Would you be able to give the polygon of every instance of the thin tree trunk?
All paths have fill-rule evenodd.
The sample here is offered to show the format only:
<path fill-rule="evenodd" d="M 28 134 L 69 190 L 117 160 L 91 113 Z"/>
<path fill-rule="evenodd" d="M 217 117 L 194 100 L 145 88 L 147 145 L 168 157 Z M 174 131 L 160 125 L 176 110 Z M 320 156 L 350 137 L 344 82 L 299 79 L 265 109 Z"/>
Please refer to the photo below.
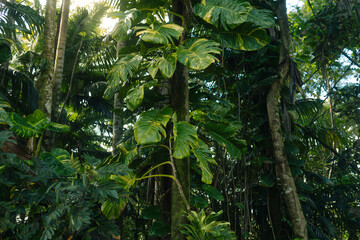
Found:
<path fill-rule="evenodd" d="M 279 66 L 279 78 L 273 82 L 267 97 L 267 107 L 269 123 L 271 132 L 276 162 L 276 171 L 280 181 L 291 220 L 294 234 L 295 237 L 306 240 L 308 239 L 306 221 L 301 206 L 294 181 L 287 159 L 284 146 L 284 142 L 281 130 L 281 124 L 278 105 L 280 93 L 280 91 L 284 83 L 289 78 L 289 69 L 290 65 L 289 58 L 289 49 L 290 43 L 289 28 L 286 7 L 286 0 L 279 0 L 276 12 L 280 26 L 282 43 L 280 51 Z"/>
<path fill-rule="evenodd" d="M 54 73 L 54 77 L 53 98 L 52 109 L 53 119 L 57 118 L 59 106 L 60 98 L 60 93 L 63 75 L 65 52 L 67 34 L 67 30 L 71 0 L 63 0 L 60 25 L 58 42 L 57 43 L 57 50 L 55 60 Z"/>
<path fill-rule="evenodd" d="M 114 101 L 113 105 L 114 109 L 113 118 L 113 130 L 112 149 L 112 154 L 113 156 L 117 154 L 116 146 L 117 146 L 120 141 L 121 136 L 123 132 L 123 118 L 119 115 L 119 111 L 121 111 L 122 105 L 122 104 L 119 98 L 119 94 L 115 92 L 114 97 Z M 118 41 L 117 43 L 117 47 L 116 58 L 118 59 L 120 50 L 125 47 L 125 42 L 123 41 Z"/>
<path fill-rule="evenodd" d="M 330 106 L 329 108 L 331 124 L 331 127 L 334 128 L 334 122 L 333 107 L 333 103 L 332 96 L 330 93 L 331 91 L 330 82 L 326 69 L 325 56 L 324 50 L 324 46 L 323 46 L 322 50 L 321 65 L 322 75 L 324 82 L 325 80 L 327 90 L 329 94 L 329 102 Z"/>
<path fill-rule="evenodd" d="M 178 62 L 173 78 L 171 80 L 171 104 L 177 115 L 179 121 L 189 121 L 189 99 L 188 82 L 189 72 L 188 68 Z M 183 240 L 186 238 L 179 232 L 179 226 L 187 221 L 185 215 L 187 207 L 182 198 L 177 186 L 174 182 L 172 185 L 171 219 L 171 240 Z M 175 163 L 177 172 L 177 176 L 182 187 L 187 202 L 189 202 L 190 194 L 190 162 L 188 157 L 184 159 L 175 159 Z M 186 26 L 190 15 L 190 0 L 172 0 L 173 12 L 181 15 L 185 18 L 183 20 L 176 16 L 174 16 L 174 23 L 184 26 L 184 31 L 182 36 L 180 42 L 184 40 L 187 34 Z"/>
<path fill-rule="evenodd" d="M 74 78 L 74 73 L 75 75 L 76 68 L 80 54 L 83 41 L 83 36 L 80 41 L 78 49 L 75 57 L 71 74 L 70 79 L 69 85 L 66 97 L 65 98 L 64 103 L 56 120 L 56 122 L 58 122 L 61 115 L 64 110 L 65 106 L 67 103 L 70 97 L 71 92 Z"/>
<path fill-rule="evenodd" d="M 47 61 L 47 65 L 37 81 L 37 87 L 39 91 L 39 99 L 38 108 L 44 112 L 49 120 L 51 119 L 52 98 L 53 94 L 53 75 L 54 45 L 56 30 L 55 16 L 56 14 L 56 0 L 47 0 L 46 5 L 45 21 L 44 32 L 44 38 L 43 45 L 42 58 Z"/>

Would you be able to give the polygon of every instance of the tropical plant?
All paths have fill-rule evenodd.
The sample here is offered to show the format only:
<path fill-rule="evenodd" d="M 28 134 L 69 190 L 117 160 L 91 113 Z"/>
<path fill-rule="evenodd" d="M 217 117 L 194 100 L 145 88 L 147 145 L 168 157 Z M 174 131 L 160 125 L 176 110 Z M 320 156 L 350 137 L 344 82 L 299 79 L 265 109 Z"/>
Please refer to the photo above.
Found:
<path fill-rule="evenodd" d="M 219 213 L 212 212 L 208 214 L 205 213 L 204 209 L 201 209 L 200 212 L 191 211 L 187 216 L 189 223 L 182 226 L 183 230 L 180 231 L 185 234 L 189 239 L 200 240 L 221 239 L 225 240 L 226 239 L 236 239 L 236 235 L 229 229 L 229 223 L 226 222 L 216 221 L 217 217 L 222 214 L 222 211 L 218 212 Z"/>

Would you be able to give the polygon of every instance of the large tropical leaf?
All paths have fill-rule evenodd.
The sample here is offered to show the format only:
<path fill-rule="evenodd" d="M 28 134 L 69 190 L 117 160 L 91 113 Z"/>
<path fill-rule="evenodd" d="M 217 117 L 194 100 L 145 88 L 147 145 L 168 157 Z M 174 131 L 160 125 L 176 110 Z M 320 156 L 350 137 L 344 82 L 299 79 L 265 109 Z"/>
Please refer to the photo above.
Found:
<path fill-rule="evenodd" d="M 178 52 L 177 50 L 178 61 L 187 66 L 193 69 L 202 70 L 208 67 L 212 63 L 218 60 L 213 54 L 220 54 L 219 44 L 213 41 L 204 38 L 200 38 L 193 41 L 188 41 L 184 47 L 180 45 Z"/>
<path fill-rule="evenodd" d="M 227 150 L 232 157 L 236 159 L 240 157 L 246 150 L 246 144 L 245 140 L 240 139 L 236 138 L 235 134 L 237 130 L 238 129 L 234 126 L 230 124 L 226 123 L 218 123 L 213 121 L 209 121 L 206 125 L 205 127 L 206 129 L 210 134 L 215 141 L 222 146 L 226 147 Z"/>
<path fill-rule="evenodd" d="M 49 121 L 46 116 L 43 112 L 39 110 L 35 110 L 33 114 L 28 115 L 25 119 L 25 120 L 28 123 L 39 133 L 49 124 Z"/>
<path fill-rule="evenodd" d="M 218 32 L 213 34 L 213 38 L 217 41 L 224 47 L 229 47 L 238 50 L 250 51 L 254 51 L 260 49 L 265 46 L 269 43 L 269 39 L 265 30 L 263 29 L 255 29 L 250 27 L 248 28 L 243 28 L 237 32 Z"/>
<path fill-rule="evenodd" d="M 204 184 L 203 183 L 202 188 L 207 195 L 216 200 L 222 201 L 226 200 L 225 199 L 221 192 L 215 188 L 210 185 Z"/>
<path fill-rule="evenodd" d="M 42 134 L 44 130 L 49 130 L 57 132 L 67 132 L 70 130 L 69 126 L 55 123 L 51 122 L 47 119 L 45 114 L 41 110 L 37 110 L 23 119 L 19 114 L 15 113 L 16 112 L 11 113 L 8 124 L 10 125 L 12 131 L 16 134 L 22 137 L 27 137 L 25 138 L 36 136 L 36 137 L 40 134 Z"/>
<path fill-rule="evenodd" d="M 11 108 L 11 106 L 8 102 L 0 100 L 0 124 L 6 124 L 10 121 L 9 118 L 9 113 L 4 109 L 7 108 Z"/>
<path fill-rule="evenodd" d="M 101 210 L 104 215 L 109 219 L 114 220 L 112 219 L 116 219 L 121 216 L 120 215 L 122 211 L 125 207 L 126 203 L 124 200 L 120 199 L 119 198 L 118 202 L 105 201 L 101 206 Z"/>
<path fill-rule="evenodd" d="M 131 172 L 127 172 L 127 174 L 121 175 L 111 175 L 110 179 L 114 180 L 117 184 L 118 184 L 124 189 L 129 190 L 131 186 L 133 186 L 136 180 L 136 175 L 135 175 Z"/>
<path fill-rule="evenodd" d="M 76 12 L 70 16 L 68 27 L 67 36 L 68 34 L 67 41 L 67 45 L 72 47 L 78 44 L 81 38 L 85 37 L 85 39 L 90 39 L 97 36 L 103 17 L 105 17 L 109 8 L 104 2 L 99 2 L 94 4 L 92 9 L 90 11 L 86 8 L 78 8 Z"/>
<path fill-rule="evenodd" d="M 156 109 L 145 112 L 141 114 L 139 120 L 135 123 L 134 128 L 134 133 L 135 139 L 138 144 L 151 144 L 159 142 L 166 137 L 166 132 L 164 127 L 166 126 L 167 122 L 171 119 L 172 113 L 172 108 L 166 107 L 160 110 Z"/>
<path fill-rule="evenodd" d="M 141 213 L 140 216 L 141 218 L 146 219 L 157 219 L 161 217 L 162 215 L 161 207 L 160 209 L 159 206 L 149 206 L 145 208 L 144 208 Z"/>
<path fill-rule="evenodd" d="M 171 77 L 174 73 L 176 69 L 176 65 L 177 57 L 176 53 L 173 53 L 166 56 L 156 57 L 153 59 L 149 65 L 148 71 L 154 80 L 155 78 L 157 73 L 160 69 L 161 75 L 162 73 L 163 78 L 167 79 Z"/>
<path fill-rule="evenodd" d="M 113 18 L 117 18 L 119 19 L 111 33 L 112 36 L 118 41 L 122 41 L 126 39 L 128 35 L 128 31 L 131 29 L 134 24 L 135 20 L 137 19 L 140 14 L 140 11 L 136 9 L 130 9 L 130 10 L 123 12 L 113 12 L 108 14 L 108 16 Z"/>
<path fill-rule="evenodd" d="M 50 165 L 55 168 L 55 170 L 59 175 L 64 176 L 70 176 L 75 173 L 75 169 L 71 166 L 70 161 L 71 156 L 70 155 L 67 151 L 63 149 L 56 148 L 49 152 L 45 152 L 40 154 L 40 158 L 44 160 Z"/>
<path fill-rule="evenodd" d="M 137 155 L 138 153 L 138 150 L 134 138 L 131 138 L 131 139 L 118 145 L 117 148 L 121 154 L 120 155 L 120 162 L 124 162 L 127 166 Z"/>
<path fill-rule="evenodd" d="M 211 184 L 213 176 L 213 175 L 208 164 L 210 163 L 216 165 L 217 165 L 216 161 L 210 156 L 214 153 L 208 149 L 207 145 L 200 140 L 198 146 L 194 147 L 193 152 L 195 156 L 196 157 L 200 168 L 202 172 L 202 181 L 207 184 Z"/>
<path fill-rule="evenodd" d="M 323 107 L 323 101 L 319 99 L 307 99 L 305 100 L 301 100 L 295 101 L 295 104 L 291 107 L 289 112 L 293 119 L 297 122 L 304 126 L 311 124 L 311 121 L 314 121 L 317 114 L 319 114 Z"/>
<path fill-rule="evenodd" d="M 265 9 L 257 9 L 253 7 L 252 7 L 250 11 L 248 16 L 247 21 L 251 23 L 257 27 L 262 28 L 268 28 L 275 24 L 274 19 L 273 13 L 269 10 Z"/>
<path fill-rule="evenodd" d="M 189 156 L 190 154 L 190 148 L 194 148 L 198 141 L 197 133 L 195 127 L 184 121 L 177 122 L 175 117 L 173 117 L 173 123 L 174 145 L 174 151 L 173 156 L 176 158 L 181 159 Z"/>
<path fill-rule="evenodd" d="M 132 111 L 133 111 L 142 103 L 144 96 L 144 92 L 145 88 L 148 88 L 153 86 L 158 82 L 154 80 L 149 82 L 148 82 L 139 86 L 137 86 L 129 90 L 125 99 L 127 108 Z"/>
<path fill-rule="evenodd" d="M 106 98 L 111 98 L 115 92 L 117 88 L 123 86 L 128 79 L 128 78 L 133 76 L 135 72 L 139 67 L 142 60 L 142 56 L 132 53 L 133 54 L 128 54 L 120 56 L 118 60 L 112 68 L 108 74 L 108 86 L 104 94 Z"/>
<path fill-rule="evenodd" d="M 149 231 L 149 236 L 156 237 L 161 237 L 169 233 L 170 231 L 170 227 L 164 221 L 158 220 L 153 223 L 152 226 Z"/>
<path fill-rule="evenodd" d="M 12 57 L 11 49 L 10 46 L 4 43 L 0 43 L 0 64 L 5 63 L 3 62 L 9 61 Z"/>
<path fill-rule="evenodd" d="M 9 120 L 12 121 L 8 124 L 10 125 L 10 130 L 14 132 L 16 135 L 27 138 L 35 136 L 39 136 L 37 135 L 40 134 L 35 128 L 28 123 L 18 114 L 14 112 L 12 113 L 11 114 Z"/>
<path fill-rule="evenodd" d="M 252 9 L 250 3 L 239 0 L 202 0 L 201 3 L 195 5 L 194 9 L 194 13 L 205 20 L 207 22 L 219 28 L 221 26 L 226 30 L 234 28 L 243 23 L 247 20 L 249 12 Z"/>
<path fill-rule="evenodd" d="M 45 126 L 45 129 L 48 130 L 55 132 L 61 133 L 65 133 L 70 131 L 70 127 L 67 125 L 65 125 L 53 122 L 49 122 L 49 124 Z"/>
<path fill-rule="evenodd" d="M 12 3 L 9 1 L 1 1 L 0 12 L 0 32 L 2 35 L 17 41 L 15 35 L 16 30 L 18 30 L 24 34 L 31 34 L 36 31 L 40 31 L 43 25 L 44 21 L 43 17 L 35 10 L 28 6 L 23 3 L 15 3 L 17 2 Z"/>
<path fill-rule="evenodd" d="M 179 39 L 183 31 L 183 27 L 173 23 L 165 24 L 160 25 L 160 24 L 155 23 L 151 25 L 149 26 L 151 27 L 145 26 L 137 27 L 136 29 L 142 31 L 137 32 L 136 36 L 141 35 L 142 35 L 141 39 L 144 41 L 149 42 L 156 44 L 161 44 L 166 45 L 173 42 L 173 38 L 175 39 Z"/>

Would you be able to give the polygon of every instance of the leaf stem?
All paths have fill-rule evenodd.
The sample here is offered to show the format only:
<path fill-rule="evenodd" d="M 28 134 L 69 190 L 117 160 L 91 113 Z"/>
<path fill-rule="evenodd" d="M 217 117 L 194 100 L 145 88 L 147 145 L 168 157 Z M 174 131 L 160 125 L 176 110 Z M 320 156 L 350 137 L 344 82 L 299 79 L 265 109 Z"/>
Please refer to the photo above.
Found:
<path fill-rule="evenodd" d="M 171 166 L 171 162 L 170 161 L 166 161 L 166 162 L 161 163 L 155 166 L 149 170 L 144 174 L 143 174 L 141 178 L 145 177 L 146 175 L 155 169 L 161 166 L 166 164 L 170 164 Z M 150 175 L 153 176 L 155 175 Z"/>
<path fill-rule="evenodd" d="M 157 175 L 152 175 L 144 176 L 139 178 L 135 178 L 136 182 L 137 181 L 153 177 L 167 177 L 173 179 L 175 181 L 176 181 L 173 175 L 161 174 L 155 174 Z"/>
<path fill-rule="evenodd" d="M 42 141 L 44 133 L 43 135 L 42 133 L 39 139 L 35 153 L 35 156 L 38 157 L 40 150 L 40 148 Z"/>

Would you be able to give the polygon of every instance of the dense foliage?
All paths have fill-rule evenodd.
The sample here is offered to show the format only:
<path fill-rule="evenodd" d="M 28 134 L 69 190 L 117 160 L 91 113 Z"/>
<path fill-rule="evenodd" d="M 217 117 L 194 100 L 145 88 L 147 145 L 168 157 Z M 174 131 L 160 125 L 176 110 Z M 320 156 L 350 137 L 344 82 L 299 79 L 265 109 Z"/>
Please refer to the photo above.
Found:
<path fill-rule="evenodd" d="M 298 239 L 292 212 L 300 211 L 305 217 L 306 239 L 360 239 L 360 142 L 359 135 L 360 113 L 359 56 L 360 4 L 359 0 L 305 0 L 303 6 L 292 10 L 284 21 L 280 8 L 287 1 L 259 0 L 174 0 L 104 1 L 85 8 L 70 9 L 70 16 L 67 20 L 65 53 L 51 63 L 43 57 L 47 6 L 42 6 L 39 1 L 0 0 L 0 239 L 225 239 Z M 38 87 L 38 83 L 59 58 L 64 59 L 61 82 L 48 79 L 54 92 L 51 117 L 38 103 L 38 99 L 48 93 Z M 283 150 L 275 144 L 273 124 L 269 122 L 269 94 L 283 76 L 285 80 L 276 99 L 276 109 L 281 125 L 280 140 L 284 146 Z M 277 151 L 283 152 L 296 189 L 285 189 Z M 56 32 L 59 37 L 64 6 L 58 1 Z M 109 33 L 100 27 L 105 16 L 117 21 Z M 294 210 L 286 198 L 292 190 L 302 206 Z M 290 36 L 290 44 L 286 46 L 285 32 Z M 58 51 L 58 43 L 54 42 L 54 54 Z"/>

